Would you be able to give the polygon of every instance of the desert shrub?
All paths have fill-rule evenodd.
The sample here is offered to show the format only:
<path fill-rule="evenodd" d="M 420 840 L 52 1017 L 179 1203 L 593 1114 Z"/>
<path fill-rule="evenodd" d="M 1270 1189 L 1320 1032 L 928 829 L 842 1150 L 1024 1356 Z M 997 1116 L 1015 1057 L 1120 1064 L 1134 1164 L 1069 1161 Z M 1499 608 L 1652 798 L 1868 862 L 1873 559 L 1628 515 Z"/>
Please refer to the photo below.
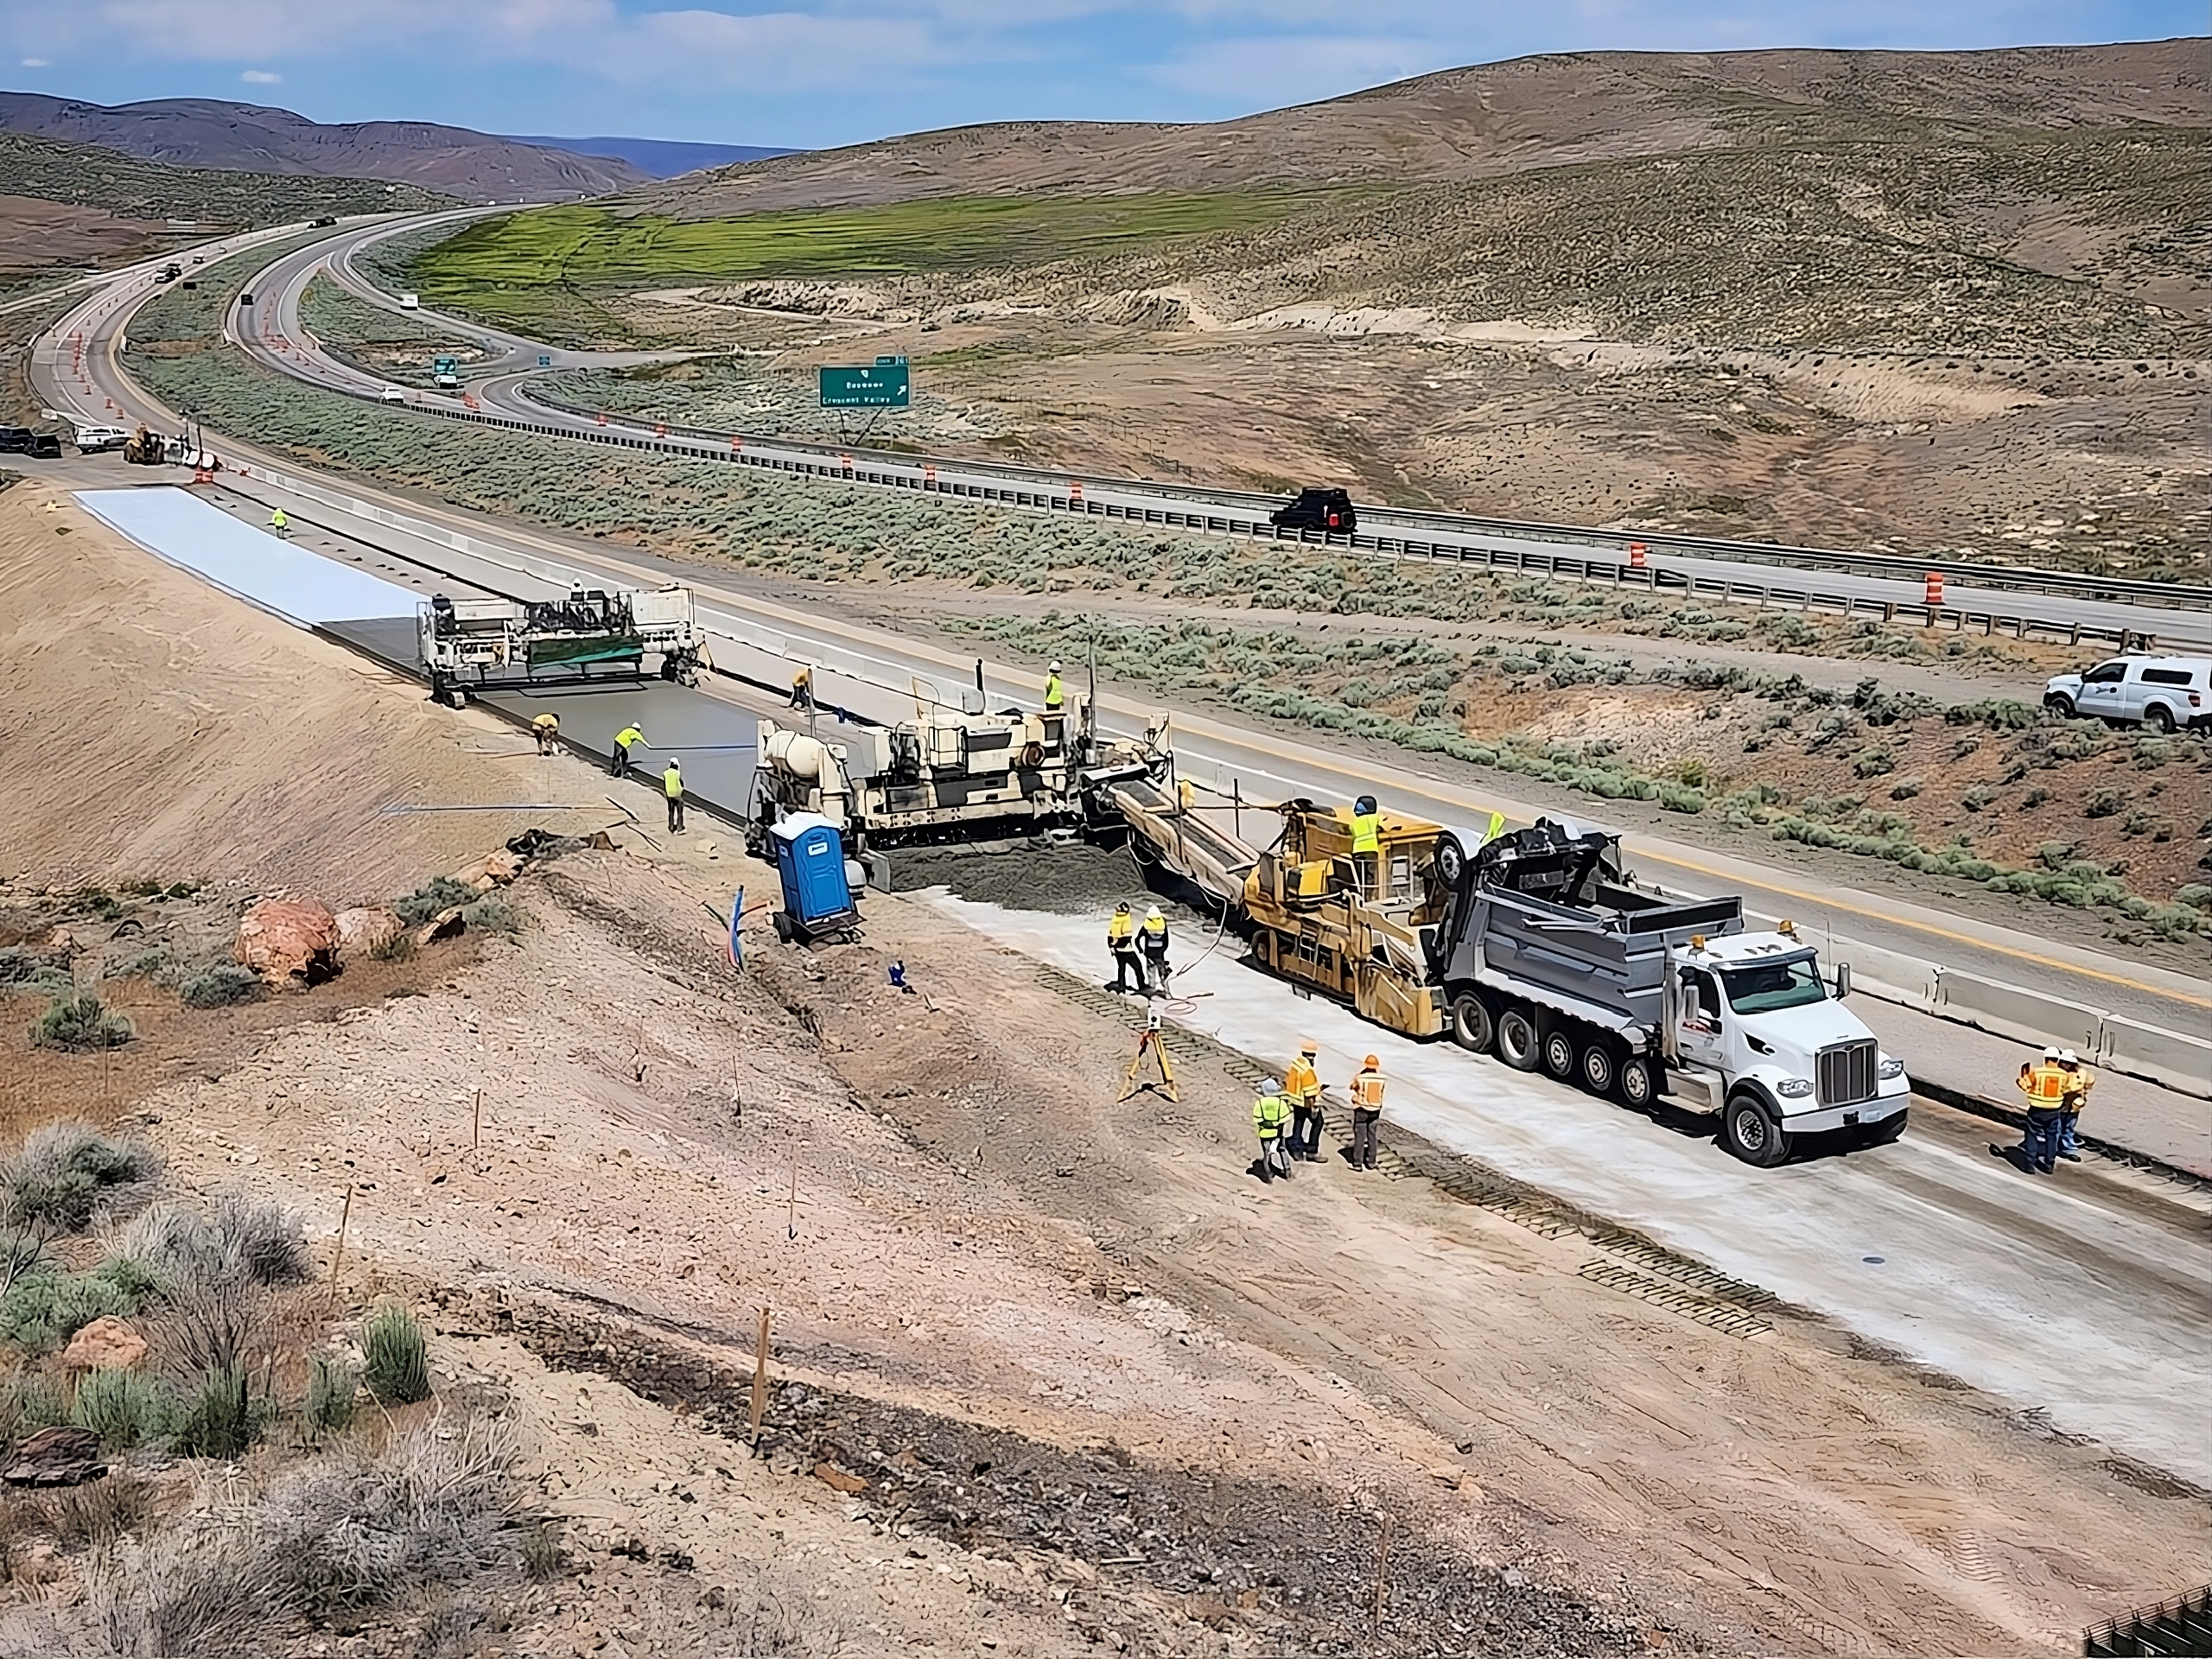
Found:
<path fill-rule="evenodd" d="M 106 1262 L 86 1273 L 67 1273 L 44 1261 L 16 1278 L 0 1296 L 0 1340 L 28 1353 L 43 1353 L 60 1347 L 85 1325 L 102 1317 L 127 1318 L 139 1312 L 146 1299 L 146 1283 L 132 1267 Z"/>
<path fill-rule="evenodd" d="M 1656 797 L 1658 803 L 1663 810 L 1688 814 L 1701 813 L 1707 805 L 1707 798 L 1702 791 L 1669 783 L 1661 783 L 1656 787 Z"/>
<path fill-rule="evenodd" d="M 16 947 L 0 948 L 0 995 L 38 995 L 54 998 L 73 993 L 75 988 L 73 980 L 67 969 L 29 950 Z"/>
<path fill-rule="evenodd" d="M 37 1519 L 64 1552 L 100 1546 L 139 1529 L 156 1511 L 156 1490 L 151 1482 L 132 1471 L 118 1471 L 80 1485 L 61 1488 L 40 1497 Z"/>
<path fill-rule="evenodd" d="M 1854 775 L 1863 779 L 1885 774 L 1894 770 L 1896 758 L 1887 747 L 1879 745 L 1868 747 L 1853 758 L 1853 766 Z"/>
<path fill-rule="evenodd" d="M 232 1459 L 242 1454 L 257 1439 L 261 1417 L 251 1397 L 247 1374 L 243 1369 L 235 1368 L 204 1372 L 180 1402 L 173 1430 L 173 1443 L 179 1456 Z"/>
<path fill-rule="evenodd" d="M 137 1263 L 162 1287 L 172 1291 L 192 1286 L 235 1283 L 253 1286 L 283 1286 L 303 1281 L 313 1272 L 299 1216 L 273 1203 L 254 1199 L 238 1188 L 217 1193 L 210 1218 L 175 1203 L 157 1203 L 133 1219 L 115 1241 L 116 1255 Z"/>
<path fill-rule="evenodd" d="M 35 1046 L 73 1052 L 95 1052 L 119 1047 L 130 1041 L 136 1033 L 127 1016 L 107 1010 L 97 995 L 87 991 L 56 998 L 47 1013 L 30 1027 L 30 1041 Z"/>
<path fill-rule="evenodd" d="M 2128 798 L 2123 791 L 2111 788 L 2100 788 L 2092 792 L 2084 808 L 2084 816 L 2093 820 L 2116 816 L 2126 805 Z"/>
<path fill-rule="evenodd" d="M 201 1010 L 236 1005 L 257 999 L 264 990 L 260 978 L 252 970 L 235 963 L 215 963 L 182 977 L 178 988 L 185 1007 Z"/>
<path fill-rule="evenodd" d="M 1677 762 L 1674 769 L 1674 775 L 1676 781 L 1693 789 L 1702 789 L 1707 782 L 1707 770 L 1702 761 L 1695 758 L 1688 758 Z"/>
<path fill-rule="evenodd" d="M 524 1527 L 521 1537 L 521 1567 L 526 1579 L 532 1582 L 544 1582 L 558 1575 L 563 1564 L 563 1555 L 557 1523 L 541 1518 Z"/>
<path fill-rule="evenodd" d="M 1996 800 L 1998 792 L 1994 787 L 1986 783 L 1976 785 L 1969 788 L 1961 798 L 1961 804 L 1969 811 L 1980 811 Z"/>
<path fill-rule="evenodd" d="M 2023 798 L 2022 804 L 2024 808 L 2033 809 L 2047 804 L 2053 797 L 2050 790 L 2038 786 L 2029 791 Z"/>
<path fill-rule="evenodd" d="M 71 1413 L 70 1402 L 49 1378 L 37 1373 L 19 1369 L 0 1386 L 0 1441 L 11 1442 L 44 1427 L 68 1423 Z"/>
<path fill-rule="evenodd" d="M 419 1321 L 406 1307 L 389 1301 L 374 1310 L 363 1329 L 364 1382 L 373 1396 L 388 1403 L 412 1403 L 429 1395 L 426 1338 Z"/>
<path fill-rule="evenodd" d="M 475 888 L 446 875 L 431 879 L 410 893 L 391 899 L 391 909 L 410 926 L 419 926 L 447 910 L 472 904 L 480 897 Z"/>
<path fill-rule="evenodd" d="M 414 936 L 410 931 L 401 931 L 372 947 L 371 952 L 372 958 L 383 962 L 410 962 L 418 952 Z"/>
<path fill-rule="evenodd" d="M 136 1141 L 107 1138 L 82 1122 L 47 1124 L 28 1136 L 17 1154 L 0 1171 L 10 1217 L 16 1224 L 74 1233 L 89 1225 L 97 1211 L 112 1215 L 133 1212 L 150 1197 L 161 1166 L 152 1150 Z"/>
<path fill-rule="evenodd" d="M 1897 780 L 1889 791 L 1891 798 L 1900 801 L 1914 798 L 1921 792 L 1923 786 L 1921 779 L 1916 776 L 1908 776 Z"/>
<path fill-rule="evenodd" d="M 216 1196 L 214 1230 L 222 1245 L 226 1261 L 255 1285 L 276 1286 L 301 1283 L 310 1276 L 312 1266 L 304 1241 L 301 1216 L 272 1202 L 254 1199 L 239 1189 L 228 1189 Z"/>
<path fill-rule="evenodd" d="M 102 966 L 102 979 L 141 978 L 166 982 L 178 965 L 174 952 L 165 944 L 155 944 L 128 956 L 110 961 Z"/>
<path fill-rule="evenodd" d="M 69 1419 L 75 1426 L 99 1434 L 104 1445 L 113 1450 L 124 1450 L 166 1433 L 173 1414 L 170 1391 L 157 1378 L 131 1370 L 104 1367 L 89 1373 L 78 1382 Z"/>
<path fill-rule="evenodd" d="M 2212 885 L 2192 883 L 2178 887 L 2174 895 L 2175 903 L 2201 912 L 2212 912 Z"/>
<path fill-rule="evenodd" d="M 467 906 L 462 913 L 462 920 L 468 930 L 493 935 L 512 936 L 519 931 L 519 918 L 514 909 L 506 900 L 495 895 L 487 895 Z"/>
<path fill-rule="evenodd" d="M 353 1421 L 358 1405 L 359 1376 L 345 1357 L 322 1350 L 310 1355 L 308 1384 L 303 1409 L 304 1422 L 309 1435 L 317 1440 L 346 1429 Z"/>

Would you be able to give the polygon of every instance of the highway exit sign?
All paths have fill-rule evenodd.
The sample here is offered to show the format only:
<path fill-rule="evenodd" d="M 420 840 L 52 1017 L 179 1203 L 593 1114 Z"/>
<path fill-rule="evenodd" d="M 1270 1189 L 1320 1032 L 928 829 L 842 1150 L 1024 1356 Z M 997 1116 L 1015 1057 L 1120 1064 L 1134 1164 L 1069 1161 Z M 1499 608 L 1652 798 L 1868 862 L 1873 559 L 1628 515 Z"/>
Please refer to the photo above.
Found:
<path fill-rule="evenodd" d="M 879 356 L 872 366 L 823 366 L 817 369 L 820 406 L 828 409 L 903 409 L 910 406 L 910 376 L 908 360 L 905 356 Z"/>

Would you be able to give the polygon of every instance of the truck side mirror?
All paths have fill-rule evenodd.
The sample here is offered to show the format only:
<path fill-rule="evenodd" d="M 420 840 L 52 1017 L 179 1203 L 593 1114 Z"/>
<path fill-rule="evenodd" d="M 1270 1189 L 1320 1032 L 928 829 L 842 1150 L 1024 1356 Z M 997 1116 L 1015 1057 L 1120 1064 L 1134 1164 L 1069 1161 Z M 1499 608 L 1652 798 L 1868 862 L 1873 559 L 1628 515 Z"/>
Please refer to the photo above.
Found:
<path fill-rule="evenodd" d="M 1849 963 L 1838 963 L 1835 972 L 1834 995 L 1838 1001 L 1847 999 L 1849 995 L 1851 987 L 1851 971 Z"/>

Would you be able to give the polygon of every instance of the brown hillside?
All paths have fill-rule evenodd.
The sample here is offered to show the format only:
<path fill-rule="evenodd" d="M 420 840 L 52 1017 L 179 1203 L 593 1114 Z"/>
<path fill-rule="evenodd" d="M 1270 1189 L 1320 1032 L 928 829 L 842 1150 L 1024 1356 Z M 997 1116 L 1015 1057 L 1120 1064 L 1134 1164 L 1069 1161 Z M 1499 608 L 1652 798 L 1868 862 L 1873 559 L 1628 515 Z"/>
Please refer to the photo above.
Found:
<path fill-rule="evenodd" d="M 1789 50 L 1698 54 L 1548 54 L 1442 72 L 1334 99 L 1216 124 L 1004 123 L 941 130 L 696 174 L 617 197 L 625 207 L 696 219 L 768 209 L 1058 188 L 1190 189 L 1355 179 L 1432 183 L 1464 181 L 1540 167 L 1734 146 L 1794 116 L 1895 117 L 2049 129 L 2134 123 L 2190 127 L 2212 124 L 2203 39 L 1965 53 L 1876 53 Z"/>

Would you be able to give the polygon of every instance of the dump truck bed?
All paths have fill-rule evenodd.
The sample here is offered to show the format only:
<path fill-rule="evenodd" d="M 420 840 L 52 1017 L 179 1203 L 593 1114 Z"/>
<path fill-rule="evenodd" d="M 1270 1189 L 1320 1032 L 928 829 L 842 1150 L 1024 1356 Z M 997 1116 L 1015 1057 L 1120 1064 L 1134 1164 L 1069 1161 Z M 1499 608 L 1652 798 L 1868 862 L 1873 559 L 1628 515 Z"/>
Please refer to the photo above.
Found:
<path fill-rule="evenodd" d="M 1105 791 L 1150 855 L 1223 903 L 1242 908 L 1246 878 L 1257 861 L 1258 852 L 1231 834 L 1211 823 L 1204 813 L 1181 811 L 1173 795 L 1147 779 L 1134 779 L 1108 784 Z"/>

